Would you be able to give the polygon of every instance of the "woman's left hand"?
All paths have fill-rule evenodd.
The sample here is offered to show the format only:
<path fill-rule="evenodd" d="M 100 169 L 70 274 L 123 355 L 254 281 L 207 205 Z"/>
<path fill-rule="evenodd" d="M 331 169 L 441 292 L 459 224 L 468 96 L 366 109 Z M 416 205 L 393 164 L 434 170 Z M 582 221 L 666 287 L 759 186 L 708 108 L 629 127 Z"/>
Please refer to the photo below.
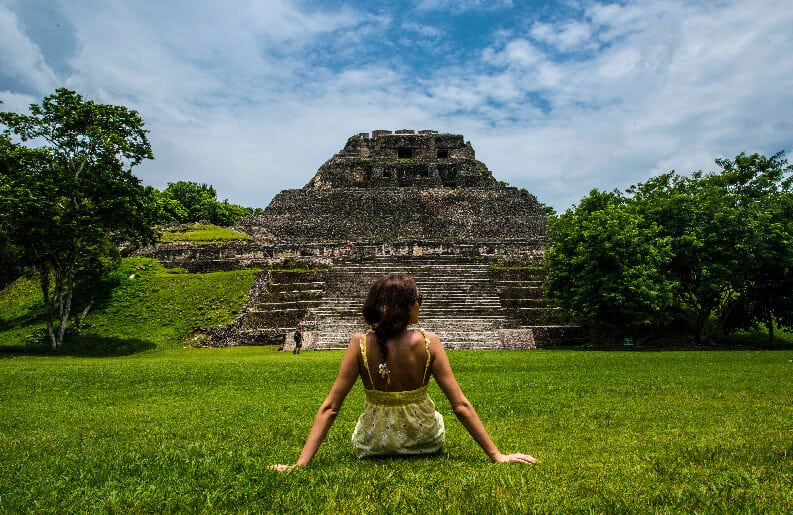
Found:
<path fill-rule="evenodd" d="M 274 464 L 276 465 L 271 465 L 267 467 L 270 470 L 272 470 L 280 472 L 287 472 L 292 470 L 298 466 L 296 465 Z"/>

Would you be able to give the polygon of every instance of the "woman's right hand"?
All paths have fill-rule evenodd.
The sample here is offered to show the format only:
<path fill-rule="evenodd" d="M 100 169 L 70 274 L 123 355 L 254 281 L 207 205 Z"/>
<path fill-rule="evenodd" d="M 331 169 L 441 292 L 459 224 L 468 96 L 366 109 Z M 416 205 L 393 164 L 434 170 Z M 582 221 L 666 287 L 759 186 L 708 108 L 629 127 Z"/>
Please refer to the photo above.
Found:
<path fill-rule="evenodd" d="M 526 464 L 537 464 L 541 462 L 530 455 L 519 453 L 507 454 L 509 455 L 500 454 L 495 457 L 494 461 L 497 463 L 506 463 L 510 462 Z"/>

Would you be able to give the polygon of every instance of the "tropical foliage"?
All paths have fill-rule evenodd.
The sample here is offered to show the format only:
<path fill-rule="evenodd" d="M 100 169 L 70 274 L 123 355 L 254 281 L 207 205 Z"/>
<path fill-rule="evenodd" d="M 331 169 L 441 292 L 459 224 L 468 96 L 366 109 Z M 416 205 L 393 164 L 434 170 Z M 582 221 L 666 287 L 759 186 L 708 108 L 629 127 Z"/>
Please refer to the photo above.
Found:
<path fill-rule="evenodd" d="M 227 199 L 221 202 L 217 200 L 217 193 L 213 186 L 187 181 L 179 181 L 174 183 L 169 183 L 164 191 L 159 191 L 152 187 L 147 187 L 147 192 L 156 211 L 157 224 L 205 222 L 214 225 L 225 227 L 231 226 L 245 216 L 253 213 L 253 209 L 229 203 Z"/>
<path fill-rule="evenodd" d="M 547 290 L 557 303 L 588 325 L 620 329 L 664 328 L 675 322 L 686 326 L 699 345 L 715 334 L 763 324 L 768 330 L 773 344 L 774 327 L 790 327 L 793 322 L 793 194 L 791 174 L 792 170 L 781 151 L 770 158 L 757 154 L 740 154 L 734 160 L 718 159 L 719 172 L 697 172 L 687 177 L 671 171 L 629 188 L 626 193 L 593 191 L 577 207 L 551 219 L 546 253 L 548 275 Z"/>

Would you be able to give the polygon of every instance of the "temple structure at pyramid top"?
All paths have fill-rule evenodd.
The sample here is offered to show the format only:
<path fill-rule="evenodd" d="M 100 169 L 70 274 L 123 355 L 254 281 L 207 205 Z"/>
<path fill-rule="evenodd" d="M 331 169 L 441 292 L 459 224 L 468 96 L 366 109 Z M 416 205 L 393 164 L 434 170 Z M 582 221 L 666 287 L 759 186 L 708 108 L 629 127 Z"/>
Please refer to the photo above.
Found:
<path fill-rule="evenodd" d="M 461 134 L 443 134 L 430 130 L 401 130 L 394 132 L 383 130 L 377 130 L 370 133 L 360 133 L 349 138 L 345 147 L 322 166 L 307 187 L 314 189 L 349 187 L 379 188 L 398 187 L 450 188 L 465 187 L 477 187 L 494 188 L 499 185 L 483 162 L 477 161 L 470 142 L 465 142 Z"/>
<path fill-rule="evenodd" d="M 356 242 L 383 243 L 397 241 L 438 241 L 459 243 L 462 248 L 475 242 L 496 242 L 500 244 L 520 241 L 523 248 L 541 248 L 547 217 L 542 207 L 528 191 L 505 186 L 498 182 L 485 164 L 477 160 L 472 145 L 459 134 L 448 134 L 430 130 L 376 130 L 351 136 L 344 147 L 321 166 L 311 180 L 301 189 L 285 190 L 276 195 L 263 214 L 246 218 L 242 224 L 249 232 L 279 243 Z"/>

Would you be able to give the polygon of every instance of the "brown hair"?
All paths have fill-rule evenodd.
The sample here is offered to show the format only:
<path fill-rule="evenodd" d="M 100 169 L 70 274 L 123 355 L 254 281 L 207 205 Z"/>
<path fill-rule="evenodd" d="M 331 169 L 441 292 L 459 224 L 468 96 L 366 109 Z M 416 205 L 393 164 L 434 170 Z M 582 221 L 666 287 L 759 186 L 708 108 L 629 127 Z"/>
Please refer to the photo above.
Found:
<path fill-rule="evenodd" d="M 387 352 L 386 340 L 390 337 L 397 335 L 406 329 L 410 321 L 411 309 L 417 298 L 417 289 L 415 281 L 410 275 L 400 273 L 384 275 L 376 281 L 371 288 L 364 303 L 362 312 L 365 320 L 374 330 L 382 356 L 382 361 L 386 362 Z"/>

